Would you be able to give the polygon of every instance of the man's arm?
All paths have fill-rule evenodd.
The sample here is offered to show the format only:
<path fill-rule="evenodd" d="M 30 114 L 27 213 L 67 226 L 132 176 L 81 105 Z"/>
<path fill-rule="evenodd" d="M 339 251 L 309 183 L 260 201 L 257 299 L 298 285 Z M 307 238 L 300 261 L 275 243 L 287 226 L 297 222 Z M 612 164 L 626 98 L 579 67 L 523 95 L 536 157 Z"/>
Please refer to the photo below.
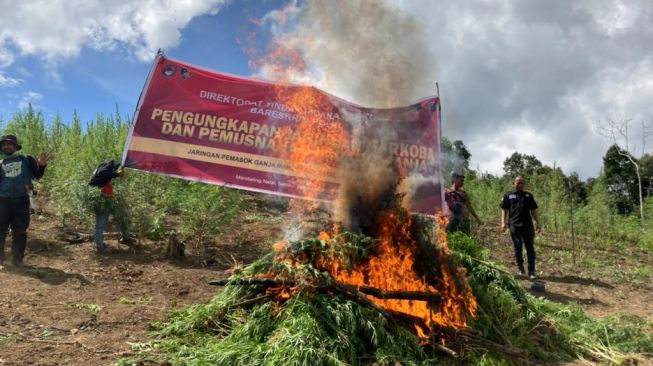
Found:
<path fill-rule="evenodd" d="M 41 178 L 44 174 L 49 158 L 49 154 L 42 154 L 37 161 L 32 155 L 27 155 L 27 160 L 31 170 L 34 178 L 37 179 Z"/>
<path fill-rule="evenodd" d="M 475 211 L 471 202 L 470 196 L 467 194 L 466 193 L 467 198 L 465 202 L 466 207 L 469 212 L 477 221 L 479 225 L 483 222 L 481 220 Z"/>
<path fill-rule="evenodd" d="M 536 232 L 539 234 L 541 231 L 541 226 L 540 222 L 539 213 L 538 209 L 533 209 L 529 212 L 531 212 L 531 215 L 534 219 L 536 223 Z"/>
<path fill-rule="evenodd" d="M 501 230 L 504 231 L 507 229 L 507 224 L 508 214 L 509 210 L 507 209 L 502 208 L 501 215 Z"/>

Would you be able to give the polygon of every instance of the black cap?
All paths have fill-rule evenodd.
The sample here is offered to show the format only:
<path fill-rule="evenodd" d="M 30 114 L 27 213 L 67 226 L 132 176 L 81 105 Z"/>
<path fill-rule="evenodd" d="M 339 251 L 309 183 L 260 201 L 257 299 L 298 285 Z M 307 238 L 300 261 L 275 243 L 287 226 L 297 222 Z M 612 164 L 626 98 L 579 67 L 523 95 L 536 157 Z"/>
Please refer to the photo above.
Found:
<path fill-rule="evenodd" d="M 22 147 L 23 146 L 19 144 L 16 136 L 12 134 L 8 134 L 3 136 L 0 138 L 0 143 L 5 142 L 9 142 L 13 143 L 16 147 L 16 151 L 20 150 Z"/>

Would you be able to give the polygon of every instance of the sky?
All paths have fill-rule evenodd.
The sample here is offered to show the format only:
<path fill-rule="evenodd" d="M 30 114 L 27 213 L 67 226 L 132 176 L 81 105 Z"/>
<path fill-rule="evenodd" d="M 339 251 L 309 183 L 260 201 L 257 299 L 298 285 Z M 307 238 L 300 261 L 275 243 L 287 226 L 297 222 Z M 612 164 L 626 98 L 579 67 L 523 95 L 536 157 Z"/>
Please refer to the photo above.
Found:
<path fill-rule="evenodd" d="M 422 0 L 316 0 L 312 1 L 250 0 L 111 0 L 0 0 L 0 119 L 6 121 L 30 103 L 50 121 L 58 114 L 66 122 L 76 113 L 84 121 L 93 120 L 98 113 L 132 115 L 156 51 L 161 48 L 166 55 L 196 65 L 233 74 L 313 85 L 343 98 L 370 107 L 391 107 L 409 104 L 439 90 L 442 103 L 442 134 L 451 140 L 462 140 L 472 154 L 471 167 L 486 173 L 501 174 L 504 159 L 516 151 L 535 156 L 546 165 L 561 167 L 565 173 L 576 172 L 584 179 L 598 175 L 606 149 L 615 141 L 598 126 L 629 126 L 628 133 L 616 141 L 627 147 L 637 156 L 653 152 L 653 141 L 648 141 L 642 123 L 653 122 L 653 1 L 479 0 L 438 1 Z M 280 72 L 266 55 L 272 47 L 297 50 L 306 64 L 300 69 Z"/>

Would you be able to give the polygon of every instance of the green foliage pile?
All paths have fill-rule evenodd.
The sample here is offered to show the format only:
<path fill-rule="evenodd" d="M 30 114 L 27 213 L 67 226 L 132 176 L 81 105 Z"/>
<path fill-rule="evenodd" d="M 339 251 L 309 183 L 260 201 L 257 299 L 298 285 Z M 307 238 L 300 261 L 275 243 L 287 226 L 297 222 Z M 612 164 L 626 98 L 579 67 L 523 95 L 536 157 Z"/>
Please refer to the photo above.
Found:
<path fill-rule="evenodd" d="M 164 359 L 176 365 L 393 365 L 433 365 L 460 364 L 460 360 L 454 360 L 420 344 L 413 332 L 386 318 L 376 311 L 337 294 L 321 295 L 310 286 L 300 286 L 300 292 L 281 302 L 260 299 L 264 291 L 260 286 L 235 284 L 235 279 L 252 277 L 270 270 L 304 284 L 328 281 L 327 275 L 309 264 L 316 255 L 335 255 L 339 257 L 365 258 L 373 247 L 373 239 L 348 233 L 346 240 L 332 240 L 307 239 L 292 244 L 287 251 L 302 259 L 298 266 L 279 259 L 279 253 L 271 253 L 257 261 L 232 278 L 224 289 L 206 304 L 197 304 L 173 312 L 165 323 L 157 324 L 156 340 L 137 346 L 141 359 Z M 611 318 L 597 321 L 585 315 L 578 307 L 561 305 L 530 296 L 509 273 L 487 261 L 487 252 L 471 238 L 462 234 L 452 234 L 450 240 L 454 256 L 468 271 L 470 283 L 479 304 L 479 311 L 475 319 L 469 319 L 470 326 L 491 342 L 523 350 L 523 356 L 508 355 L 500 350 L 473 341 L 452 344 L 460 353 L 464 364 L 489 365 L 518 365 L 533 361 L 560 361 L 582 358 L 605 363 L 618 362 L 625 357 L 624 352 L 653 352 L 653 327 L 634 317 Z M 118 364 L 125 365 L 136 360 L 124 358 Z"/>
<path fill-rule="evenodd" d="M 549 361 L 562 361 L 574 358 L 586 358 L 597 362 L 618 364 L 627 357 L 626 353 L 653 353 L 653 324 L 647 324 L 643 319 L 633 316 L 618 316 L 595 320 L 588 316 L 577 305 L 564 305 L 533 296 L 526 292 L 505 269 L 488 262 L 489 253 L 470 237 L 456 232 L 448 237 L 449 244 L 459 263 L 466 267 L 470 276 L 470 283 L 479 305 L 478 317 L 472 321 L 471 326 L 482 333 L 486 338 L 499 342 L 507 339 L 510 344 L 527 350 L 532 358 Z M 497 358 L 485 364 L 504 364 L 498 361 L 504 356 L 488 353 L 480 356 L 486 361 L 491 355 Z"/>
<path fill-rule="evenodd" d="M 360 365 L 375 361 L 381 364 L 424 365 L 437 364 L 437 359 L 419 344 L 419 340 L 412 332 L 389 320 L 377 311 L 338 294 L 320 295 L 311 285 L 301 286 L 299 293 L 280 303 L 273 301 L 247 302 L 265 293 L 259 286 L 227 284 L 223 291 L 206 304 L 194 305 L 172 313 L 168 322 L 160 325 L 158 332 L 160 339 L 147 345 L 144 354 L 151 358 L 154 353 L 176 365 Z M 332 256 L 353 261 L 367 256 L 374 243 L 372 238 L 346 233 L 343 240 L 326 241 L 318 239 L 309 239 L 296 242 L 288 247 L 287 253 L 302 259 L 299 265 L 289 264 L 279 253 L 269 254 L 248 267 L 231 281 L 273 271 L 283 277 L 303 284 L 328 283 L 330 277 L 309 264 L 319 256 Z M 123 360 L 123 364 L 128 364 L 131 360 Z"/>
<path fill-rule="evenodd" d="M 303 293 L 278 307 L 269 302 L 248 306 L 236 306 L 257 291 L 254 287 L 228 286 L 208 304 L 194 306 L 175 313 L 160 331 L 161 338 L 149 352 L 182 364 L 198 365 L 211 364 L 237 365 L 244 364 L 369 364 L 374 360 L 380 364 L 431 364 L 448 362 L 421 348 L 412 333 L 388 321 L 372 310 L 338 296 L 326 298 L 313 293 Z M 505 160 L 506 176 L 498 177 L 469 170 L 470 153 L 461 141 L 443 142 L 445 155 L 451 155 L 455 164 L 443 164 L 447 173 L 461 167 L 467 172 L 465 186 L 479 215 L 486 221 L 498 222 L 500 197 L 510 190 L 513 174 L 525 175 L 528 187 L 538 200 L 545 233 L 570 234 L 573 220 L 575 233 L 605 243 L 633 243 L 645 249 L 653 250 L 653 159 L 649 154 L 642 157 L 642 175 L 645 179 L 644 220 L 638 218 L 633 188 L 632 169 L 612 147 L 604 158 L 604 170 L 599 177 L 581 183 L 575 174 L 565 175 L 560 168 L 544 166 L 536 157 L 517 153 Z M 452 235 L 450 241 L 457 259 L 468 270 L 470 283 L 479 303 L 479 314 L 469 323 L 488 340 L 526 350 L 531 359 L 556 360 L 584 357 L 607 362 L 618 361 L 623 352 L 653 352 L 652 326 L 634 317 L 615 317 L 596 321 L 588 317 L 577 307 L 556 304 L 530 296 L 508 273 L 488 262 L 483 250 L 469 237 Z M 57 117 L 46 123 L 42 115 L 30 107 L 2 122 L 2 133 L 15 133 L 23 146 L 21 153 L 37 155 L 46 152 L 52 156 L 45 175 L 36 186 L 40 194 L 47 194 L 61 221 L 91 230 L 98 201 L 97 189 L 87 186 L 88 178 L 97 164 L 106 158 L 120 159 L 130 123 L 117 112 L 112 116 L 98 115 L 95 119 L 84 123 L 76 116 L 66 122 Z M 159 239 L 172 228 L 178 229 L 186 240 L 197 247 L 220 231 L 237 214 L 240 201 L 238 191 L 126 169 L 125 177 L 116 181 L 114 209 L 136 235 Z M 353 236 L 345 241 L 352 247 L 336 247 L 317 239 L 298 242 L 306 250 L 341 250 L 341 256 L 364 255 L 369 241 Z M 489 365 L 516 364 L 521 362 L 482 347 L 470 347 L 462 354 L 466 362 Z M 271 255 L 250 266 L 245 274 L 261 273 L 275 263 Z M 299 266 L 304 276 L 319 276 L 320 272 L 308 265 Z M 288 266 L 287 271 L 298 271 L 295 267 Z"/>
<path fill-rule="evenodd" d="M 15 133 L 23 147 L 21 153 L 37 155 L 48 152 L 51 158 L 44 176 L 35 186 L 39 194 L 47 194 L 62 224 L 75 225 L 75 229 L 91 231 L 95 219 L 94 212 L 97 207 L 109 205 L 114 214 L 115 224 L 128 226 L 130 231 L 141 237 L 161 239 L 166 231 L 179 230 L 184 240 L 197 247 L 208 241 L 235 217 L 240 206 L 239 192 L 235 190 L 127 169 L 123 177 L 114 179 L 114 199 L 110 202 L 102 198 L 98 188 L 88 186 L 88 180 L 95 167 L 106 158 L 121 160 L 123 148 L 130 126 L 129 119 L 121 117 L 118 111 L 112 116 L 97 115 L 96 119 L 83 124 L 76 115 L 68 124 L 57 117 L 47 124 L 42 115 L 30 108 L 16 114 L 2 126 L 3 133 Z M 178 222 L 170 222 L 169 217 L 179 218 Z"/>

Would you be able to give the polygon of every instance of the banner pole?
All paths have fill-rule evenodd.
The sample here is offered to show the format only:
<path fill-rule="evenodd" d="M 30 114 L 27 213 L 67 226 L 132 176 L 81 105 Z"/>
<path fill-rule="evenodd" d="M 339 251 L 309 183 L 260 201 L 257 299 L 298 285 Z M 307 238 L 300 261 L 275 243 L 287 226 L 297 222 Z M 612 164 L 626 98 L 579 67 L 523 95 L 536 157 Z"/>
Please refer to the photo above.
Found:
<path fill-rule="evenodd" d="M 155 70 L 158 64 L 166 56 L 160 47 L 157 52 L 143 87 L 139 96 L 137 104 L 133 115 L 129 132 L 123 148 L 123 154 L 121 164 L 124 167 L 129 167 L 128 165 L 126 166 L 126 159 L 134 128 L 142 105 L 146 95 L 146 92 L 152 79 Z"/>
<path fill-rule="evenodd" d="M 435 83 L 436 89 L 437 102 L 438 126 L 438 134 L 436 150 L 437 151 L 439 163 L 438 164 L 439 183 L 440 189 L 440 198 L 441 206 L 439 209 L 442 214 L 445 208 L 444 205 L 444 178 L 442 172 L 442 159 L 441 154 L 442 128 L 441 101 L 440 97 L 439 88 L 439 83 L 437 82 Z"/>

